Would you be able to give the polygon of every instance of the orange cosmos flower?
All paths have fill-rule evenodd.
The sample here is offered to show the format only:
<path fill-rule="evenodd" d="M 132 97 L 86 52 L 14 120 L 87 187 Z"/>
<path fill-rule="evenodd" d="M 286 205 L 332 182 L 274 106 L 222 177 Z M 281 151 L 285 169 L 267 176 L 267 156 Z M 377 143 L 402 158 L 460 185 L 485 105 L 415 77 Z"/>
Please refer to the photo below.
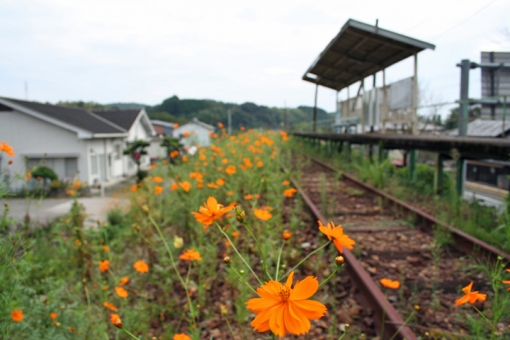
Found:
<path fill-rule="evenodd" d="M 240 126 L 240 130 L 243 131 L 245 131 L 245 127 L 244 126 Z"/>
<path fill-rule="evenodd" d="M 114 303 L 104 302 L 103 301 L 103 306 L 110 310 L 114 312 L 118 310 L 113 304 Z"/>
<path fill-rule="evenodd" d="M 102 247 L 104 252 L 109 252 L 109 247 L 107 245 L 103 245 Z"/>
<path fill-rule="evenodd" d="M 183 136 L 186 137 L 187 137 L 191 134 L 187 131 L 185 131 L 184 133 L 183 131 Z"/>
<path fill-rule="evenodd" d="M 118 314 L 111 314 L 110 316 L 110 320 L 113 325 L 118 328 L 122 328 L 123 326 L 122 322 Z"/>
<path fill-rule="evenodd" d="M 509 285 L 510 285 L 510 280 L 502 280 L 503 283 Z M 510 287 L 506 290 L 510 291 Z"/>
<path fill-rule="evenodd" d="M 291 232 L 287 231 L 284 231 L 282 235 L 283 239 L 286 240 L 290 239 L 292 236 Z"/>
<path fill-rule="evenodd" d="M 246 195 L 244 198 L 247 200 L 252 200 L 253 199 L 253 195 L 249 194 L 250 195 Z"/>
<path fill-rule="evenodd" d="M 217 189 L 218 187 L 219 186 L 213 183 L 209 183 L 206 185 L 210 188 Z"/>
<path fill-rule="evenodd" d="M 129 277 L 122 277 L 120 281 L 119 285 L 122 286 L 126 285 L 129 281 L 130 280 Z"/>
<path fill-rule="evenodd" d="M 171 185 L 170 189 L 173 191 L 177 190 L 179 187 L 179 185 L 175 182 Z"/>
<path fill-rule="evenodd" d="M 136 262 L 135 263 L 133 266 L 138 272 L 142 273 L 146 273 L 149 271 L 149 267 L 147 263 L 145 261 L 141 260 L 140 260 Z"/>
<path fill-rule="evenodd" d="M 151 164 L 150 167 L 150 169 L 154 169 L 158 166 L 155 164 Z"/>
<path fill-rule="evenodd" d="M 235 193 L 232 191 L 228 191 L 226 194 L 226 196 L 233 196 Z"/>
<path fill-rule="evenodd" d="M 181 188 L 186 192 L 189 192 L 191 187 L 191 186 L 190 182 L 186 181 L 178 183 Z"/>
<path fill-rule="evenodd" d="M 224 158 L 223 160 L 222 158 L 222 164 L 224 164 L 224 165 L 228 164 L 228 159 Z"/>
<path fill-rule="evenodd" d="M 79 190 L 81 188 L 82 184 L 81 182 L 77 181 L 73 183 L 73 185 L 74 189 Z"/>
<path fill-rule="evenodd" d="M 56 319 L 58 316 L 58 314 L 53 312 L 54 313 L 50 313 L 50 318 L 52 319 Z"/>
<path fill-rule="evenodd" d="M 164 189 L 162 186 L 156 186 L 155 189 L 155 194 L 158 195 L 162 193 Z"/>
<path fill-rule="evenodd" d="M 202 180 L 202 174 L 198 172 L 190 172 L 189 176 L 191 180 L 192 179 Z"/>
<path fill-rule="evenodd" d="M 115 287 L 115 290 L 118 296 L 122 298 L 124 298 L 128 297 L 129 294 L 128 294 L 127 290 L 123 289 L 125 288 L 119 287 Z"/>
<path fill-rule="evenodd" d="M 16 309 L 11 312 L 11 317 L 14 322 L 21 322 L 23 320 L 24 316 L 22 310 Z"/>
<path fill-rule="evenodd" d="M 185 154 L 184 157 L 183 155 L 181 159 L 183 163 L 186 163 L 188 160 L 188 158 Z"/>
<path fill-rule="evenodd" d="M 67 191 L 66 189 L 66 194 L 70 196 L 75 195 L 76 193 L 76 191 L 72 189 L 68 189 Z"/>
<path fill-rule="evenodd" d="M 169 154 L 171 158 L 174 158 L 178 156 L 179 155 L 179 151 L 178 150 L 174 150 L 176 151 L 173 151 Z"/>
<path fill-rule="evenodd" d="M 264 163 L 262 161 L 258 161 L 257 164 L 257 166 L 260 167 L 258 168 L 263 167 Z"/>
<path fill-rule="evenodd" d="M 225 183 L 225 181 L 221 178 L 220 178 L 216 180 L 216 184 L 219 186 L 223 186 Z"/>
<path fill-rule="evenodd" d="M 283 183 L 284 186 L 286 186 L 290 184 L 291 183 L 287 180 L 284 180 Z"/>
<path fill-rule="evenodd" d="M 0 144 L 0 151 L 1 151 L 5 152 L 8 156 L 12 157 L 15 156 L 15 152 L 13 150 L 12 146 L 8 145 L 6 142 L 2 141 Z"/>
<path fill-rule="evenodd" d="M 231 165 L 229 166 L 225 169 L 225 172 L 230 175 L 232 175 L 236 173 L 236 167 L 232 165 Z"/>
<path fill-rule="evenodd" d="M 266 221 L 272 218 L 272 214 L 268 211 L 263 209 L 254 209 L 254 213 L 258 219 L 259 218 L 261 220 Z"/>
<path fill-rule="evenodd" d="M 220 128 L 224 128 L 224 126 L 220 121 L 218 124 L 219 129 Z"/>
<path fill-rule="evenodd" d="M 179 125 L 178 123 L 174 123 L 174 129 L 176 129 L 180 126 Z"/>
<path fill-rule="evenodd" d="M 197 221 L 207 226 L 211 225 L 214 221 L 218 219 L 231 210 L 235 207 L 236 203 L 232 203 L 225 207 L 217 202 L 217 200 L 213 197 L 209 197 L 204 204 L 204 206 L 199 208 L 199 212 L 192 212 L 192 213 Z"/>
<path fill-rule="evenodd" d="M 294 194 L 297 193 L 297 189 L 293 188 L 290 188 L 285 190 L 284 191 L 283 193 L 284 195 L 285 196 L 290 198 L 293 197 Z"/>
<path fill-rule="evenodd" d="M 130 188 L 130 189 L 132 192 L 136 192 L 138 188 L 139 187 L 135 184 L 133 184 Z"/>
<path fill-rule="evenodd" d="M 171 339 L 174 340 L 192 340 L 192 338 L 187 335 L 183 333 L 179 333 L 181 334 L 177 334 Z"/>
<path fill-rule="evenodd" d="M 398 289 L 400 286 L 400 282 L 397 280 L 393 280 L 385 278 L 384 278 L 380 280 L 380 283 L 385 287 L 391 289 Z"/>
<path fill-rule="evenodd" d="M 201 161 L 205 161 L 206 160 L 206 156 L 204 154 L 200 154 L 199 156 L 199 160 Z"/>
<path fill-rule="evenodd" d="M 232 236 L 236 238 L 238 238 L 240 234 L 238 233 L 240 232 L 235 231 L 231 233 Z"/>
<path fill-rule="evenodd" d="M 310 329 L 310 320 L 320 319 L 328 309 L 322 303 L 312 300 L 308 300 L 317 290 L 319 285 L 318 281 L 315 277 L 309 276 L 295 284 L 294 288 L 291 288 L 293 280 L 294 272 L 291 272 L 284 285 L 278 282 L 272 280 L 266 283 L 261 287 L 256 289 L 261 298 L 250 299 L 246 304 L 248 309 L 257 315 L 251 324 L 257 332 L 264 332 L 270 330 L 275 334 L 283 338 L 287 332 L 298 335 L 307 333 Z"/>
<path fill-rule="evenodd" d="M 100 267 L 100 271 L 103 273 L 107 271 L 108 271 L 110 262 L 109 260 L 103 260 L 105 261 L 100 261 L 99 265 Z"/>
<path fill-rule="evenodd" d="M 249 168 L 252 167 L 252 163 L 249 158 L 243 158 L 243 162 L 245 166 Z"/>
<path fill-rule="evenodd" d="M 343 233 L 343 229 L 341 225 L 336 227 L 332 221 L 328 223 L 327 227 L 322 224 L 321 221 L 318 221 L 320 231 L 327 236 L 329 240 L 333 240 L 334 245 L 340 253 L 343 253 L 342 247 L 352 250 L 355 243 L 355 241 L 351 239 L 345 234 Z"/>
<path fill-rule="evenodd" d="M 201 261 L 202 259 L 200 253 L 198 252 L 193 249 L 191 249 L 184 251 L 179 257 L 179 259 L 184 260 L 195 261 Z"/>
<path fill-rule="evenodd" d="M 471 290 L 473 285 L 472 281 L 470 284 L 462 289 L 462 291 L 465 295 L 457 300 L 455 301 L 456 306 L 459 306 L 468 302 L 473 305 L 476 301 L 485 301 L 486 299 L 486 294 L 481 294 L 476 291 L 472 292 Z"/>
<path fill-rule="evenodd" d="M 163 182 L 163 178 L 159 176 L 157 176 L 153 178 L 153 181 L 157 183 L 161 183 Z"/>

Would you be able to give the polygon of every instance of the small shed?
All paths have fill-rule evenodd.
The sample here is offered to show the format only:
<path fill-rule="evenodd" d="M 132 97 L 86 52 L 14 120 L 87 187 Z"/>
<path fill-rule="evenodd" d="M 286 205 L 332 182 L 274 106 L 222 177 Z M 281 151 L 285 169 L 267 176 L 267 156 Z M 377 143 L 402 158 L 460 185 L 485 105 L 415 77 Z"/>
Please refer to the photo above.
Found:
<path fill-rule="evenodd" d="M 176 138 L 181 138 L 182 143 L 186 146 L 191 146 L 195 145 L 202 146 L 210 146 L 210 134 L 215 132 L 215 127 L 200 121 L 195 117 L 190 121 L 180 126 L 173 131 L 173 136 Z"/>

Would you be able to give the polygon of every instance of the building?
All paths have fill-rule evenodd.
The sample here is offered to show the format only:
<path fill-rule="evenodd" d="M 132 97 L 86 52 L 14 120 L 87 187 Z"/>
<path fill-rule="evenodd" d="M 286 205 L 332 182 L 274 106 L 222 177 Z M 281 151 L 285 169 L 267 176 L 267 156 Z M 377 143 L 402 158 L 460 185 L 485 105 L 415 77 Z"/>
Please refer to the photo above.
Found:
<path fill-rule="evenodd" d="M 136 171 L 136 166 L 129 156 L 122 155 L 127 144 L 135 140 L 144 140 L 149 141 L 155 132 L 145 110 L 93 111 L 81 108 L 73 108 L 0 97 L 0 139 L 11 145 L 16 153 L 12 165 L 8 165 L 6 156 L 0 154 L 0 167 L 4 180 L 8 180 L 16 174 L 22 174 L 37 164 L 42 163 L 54 170 L 61 180 L 71 180 L 77 177 L 81 181 L 91 185 L 117 180 L 123 177 L 134 175 Z M 142 158 L 142 165 L 149 165 L 149 156 Z M 21 184 L 14 183 L 11 189 L 16 190 Z"/>
<path fill-rule="evenodd" d="M 199 145 L 200 146 L 210 146 L 210 134 L 215 132 L 214 126 L 201 122 L 197 118 L 193 118 L 192 120 L 174 129 L 173 134 L 174 138 L 181 138 L 181 143 L 187 146 Z"/>

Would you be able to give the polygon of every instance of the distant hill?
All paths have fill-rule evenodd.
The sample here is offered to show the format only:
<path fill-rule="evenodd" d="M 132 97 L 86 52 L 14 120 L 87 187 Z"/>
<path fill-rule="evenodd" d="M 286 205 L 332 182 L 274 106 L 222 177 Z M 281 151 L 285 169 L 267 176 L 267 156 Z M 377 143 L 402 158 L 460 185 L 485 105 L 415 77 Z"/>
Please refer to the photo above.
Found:
<path fill-rule="evenodd" d="M 235 128 L 242 126 L 249 128 L 255 128 L 259 127 L 270 128 L 281 128 L 283 125 L 285 111 L 287 111 L 287 120 L 289 125 L 304 122 L 312 122 L 313 107 L 302 106 L 287 109 L 258 105 L 254 103 L 248 102 L 241 104 L 227 103 L 210 100 L 188 99 L 179 99 L 176 95 L 166 99 L 160 104 L 147 108 L 147 112 L 152 119 L 156 119 L 174 122 L 182 123 L 196 117 L 201 121 L 215 126 L 220 122 L 226 126 L 228 122 L 228 109 L 232 114 L 232 126 Z M 324 119 L 330 116 L 325 110 L 318 108 L 318 119 Z"/>
<path fill-rule="evenodd" d="M 220 122 L 227 126 L 228 122 L 228 109 L 232 114 L 232 125 L 235 130 L 241 126 L 248 128 L 268 128 L 277 129 L 282 127 L 284 121 L 285 113 L 287 113 L 287 121 L 290 126 L 301 123 L 308 123 L 312 121 L 313 113 L 313 107 L 305 106 L 284 109 L 275 107 L 270 107 L 248 102 L 242 104 L 226 103 L 218 101 L 203 99 L 181 99 L 176 96 L 172 96 L 162 101 L 162 103 L 151 107 L 147 105 L 138 103 L 121 103 L 101 104 L 93 102 L 73 101 L 75 102 L 62 101 L 57 103 L 57 105 L 76 107 L 98 110 L 106 110 L 116 108 L 120 110 L 131 109 L 140 109 L 145 108 L 150 118 L 160 120 L 171 122 L 184 123 L 196 117 L 201 121 L 216 126 Z M 331 116 L 325 110 L 318 108 L 318 119 L 325 119 Z"/>

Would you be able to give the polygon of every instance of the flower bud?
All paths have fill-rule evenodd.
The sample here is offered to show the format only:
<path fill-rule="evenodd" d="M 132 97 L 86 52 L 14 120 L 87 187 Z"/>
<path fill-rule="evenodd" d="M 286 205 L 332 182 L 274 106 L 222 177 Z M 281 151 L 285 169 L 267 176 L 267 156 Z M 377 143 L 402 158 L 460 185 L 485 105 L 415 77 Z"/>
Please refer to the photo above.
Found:
<path fill-rule="evenodd" d="M 245 272 L 244 270 L 240 270 L 239 272 L 242 276 Z"/>
<path fill-rule="evenodd" d="M 178 249 L 182 248 L 184 244 L 183 243 L 183 238 L 180 237 L 176 235 L 174 237 L 173 244 L 176 249 Z"/>
<path fill-rule="evenodd" d="M 245 211 L 239 206 L 236 206 L 235 208 L 236 218 L 238 222 L 243 223 L 245 219 L 246 213 L 245 215 Z"/>
<path fill-rule="evenodd" d="M 418 305 L 414 305 L 414 309 L 417 311 L 421 310 L 420 309 L 420 306 Z"/>
<path fill-rule="evenodd" d="M 123 326 L 122 322 L 119 316 L 120 315 L 115 314 L 111 314 L 110 318 L 111 322 L 114 326 L 118 328 L 122 328 Z"/>
<path fill-rule="evenodd" d="M 223 262 L 228 265 L 230 265 L 231 261 L 231 260 L 229 256 L 225 256 L 227 257 L 224 257 Z"/>
<path fill-rule="evenodd" d="M 292 237 L 292 233 L 286 230 L 285 230 L 282 235 L 282 236 L 284 240 L 288 240 Z"/>
<path fill-rule="evenodd" d="M 220 304 L 220 309 L 221 315 L 226 315 L 228 314 L 228 310 L 227 305 L 223 304 Z"/>
<path fill-rule="evenodd" d="M 343 265 L 345 262 L 345 260 L 343 256 L 337 256 L 335 259 L 335 263 L 339 266 Z"/>
<path fill-rule="evenodd" d="M 143 211 L 148 212 L 149 212 L 149 208 L 148 205 L 143 205 L 142 207 Z"/>

